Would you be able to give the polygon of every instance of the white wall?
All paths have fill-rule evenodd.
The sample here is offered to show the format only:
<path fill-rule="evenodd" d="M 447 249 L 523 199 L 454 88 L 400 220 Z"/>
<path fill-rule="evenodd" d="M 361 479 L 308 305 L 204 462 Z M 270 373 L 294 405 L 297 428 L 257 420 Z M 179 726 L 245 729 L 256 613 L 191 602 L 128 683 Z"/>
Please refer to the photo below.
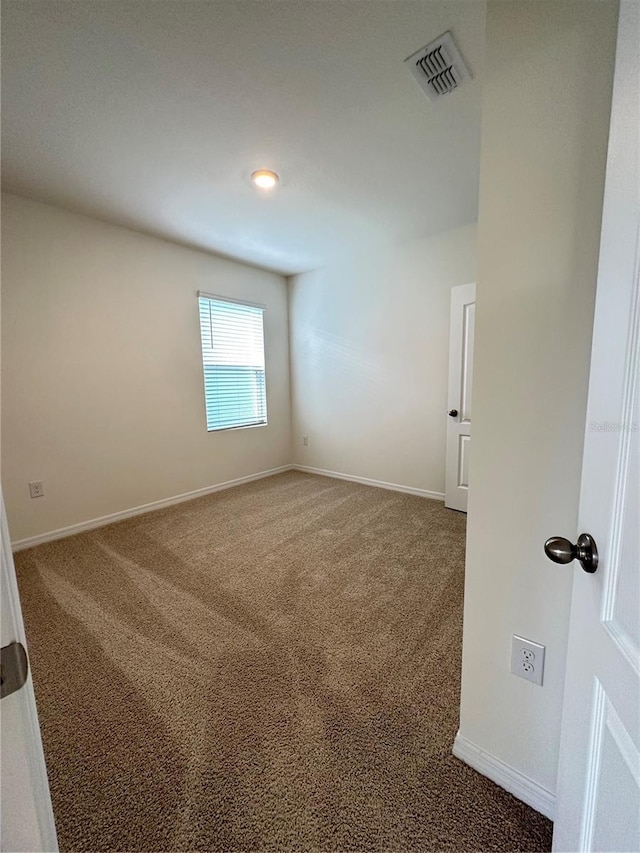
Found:
<path fill-rule="evenodd" d="M 280 276 L 10 195 L 5 195 L 2 208 L 2 461 L 3 483 L 12 539 L 17 540 L 290 463 L 290 410 L 286 281 Z M 265 303 L 265 336 L 269 426 L 207 433 L 205 421 L 197 297 L 198 290 Z M 30 499 L 27 482 L 42 479 L 46 493 L 44 498 Z"/>
<path fill-rule="evenodd" d="M 387 251 L 375 251 L 341 264 L 290 279 L 290 332 L 293 410 L 293 456 L 297 464 L 440 493 L 444 492 L 444 477 L 450 288 L 475 279 L 475 226 L 468 226 L 428 239 L 416 240 Z M 301 443 L 304 433 L 310 437 L 307 448 Z"/>
<path fill-rule="evenodd" d="M 471 461 L 464 627 L 461 735 L 554 793 L 570 597 L 574 566 L 561 567 L 546 560 L 542 544 L 553 533 L 575 538 L 586 405 L 586 397 L 618 5 L 607 0 L 502 2 L 488 1 L 483 111 L 474 374 L 474 443 Z M 516 632 L 547 646 L 545 684 L 540 688 L 509 674 L 510 638 Z"/>

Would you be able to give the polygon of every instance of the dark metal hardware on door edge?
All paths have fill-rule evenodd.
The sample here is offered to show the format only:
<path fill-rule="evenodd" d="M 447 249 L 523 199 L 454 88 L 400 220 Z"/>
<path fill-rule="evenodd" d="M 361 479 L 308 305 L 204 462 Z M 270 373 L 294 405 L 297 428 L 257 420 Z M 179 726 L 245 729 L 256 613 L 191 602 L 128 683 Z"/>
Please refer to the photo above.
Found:
<path fill-rule="evenodd" d="M 5 646 L 0 649 L 0 698 L 10 695 L 21 688 L 26 681 L 28 673 L 28 661 L 26 652 L 21 643 L 14 642 Z"/>
<path fill-rule="evenodd" d="M 457 417 L 458 415 L 458 410 L 456 409 L 451 409 L 448 413 L 449 416 L 453 418 Z"/>
<path fill-rule="evenodd" d="M 589 534 L 583 533 L 578 538 L 576 546 L 564 537 L 551 537 L 545 543 L 544 547 L 545 553 L 550 560 L 560 564 L 567 564 L 576 559 L 580 562 L 584 571 L 588 573 L 594 573 L 598 565 L 598 551 L 595 541 Z"/>

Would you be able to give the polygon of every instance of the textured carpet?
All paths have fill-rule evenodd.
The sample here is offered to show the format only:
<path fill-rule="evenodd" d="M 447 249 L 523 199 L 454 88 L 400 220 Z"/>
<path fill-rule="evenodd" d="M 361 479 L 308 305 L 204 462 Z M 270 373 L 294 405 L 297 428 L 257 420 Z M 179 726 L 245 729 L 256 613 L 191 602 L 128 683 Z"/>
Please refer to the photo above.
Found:
<path fill-rule="evenodd" d="M 549 851 L 552 824 L 451 756 L 458 721 L 465 517 L 429 500 L 299 473 L 287 473 L 16 554 L 16 562 L 61 850 L 107 851 L 368 850 Z"/>

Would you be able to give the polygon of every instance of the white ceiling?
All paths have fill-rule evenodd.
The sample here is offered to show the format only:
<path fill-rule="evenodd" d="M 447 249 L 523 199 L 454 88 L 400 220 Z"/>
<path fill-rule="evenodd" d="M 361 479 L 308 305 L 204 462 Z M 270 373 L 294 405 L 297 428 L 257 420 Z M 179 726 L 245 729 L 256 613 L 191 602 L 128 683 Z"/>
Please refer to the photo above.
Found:
<path fill-rule="evenodd" d="M 479 156 L 480 94 L 485 9 L 483 0 L 247 0 L 90 0 L 8 0 L 2 4 L 2 188 L 288 274 L 320 267 L 351 251 L 386 242 L 398 242 L 468 223 L 476 219 Z M 431 103 L 403 64 L 403 59 L 450 28 L 474 79 L 440 102 Z M 250 184 L 249 174 L 260 167 L 275 170 L 282 178 L 276 191 L 265 195 Z"/>

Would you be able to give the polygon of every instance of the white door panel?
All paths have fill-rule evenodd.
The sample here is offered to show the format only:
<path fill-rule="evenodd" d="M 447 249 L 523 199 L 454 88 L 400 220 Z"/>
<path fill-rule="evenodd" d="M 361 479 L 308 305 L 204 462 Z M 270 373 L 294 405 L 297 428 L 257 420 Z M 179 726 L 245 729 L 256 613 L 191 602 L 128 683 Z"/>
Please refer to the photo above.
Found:
<path fill-rule="evenodd" d="M 639 586 L 640 550 L 640 422 L 639 418 L 640 374 L 640 297 L 638 253 L 640 249 L 640 167 L 639 163 L 640 5 L 624 0 L 621 5 L 605 191 L 580 504 L 578 533 L 587 532 L 595 538 L 601 560 L 595 574 L 585 574 L 576 562 L 559 570 L 574 571 L 574 577 L 561 738 L 554 851 L 640 851 L 640 609 Z"/>
<path fill-rule="evenodd" d="M 469 486 L 468 477 L 470 452 L 475 312 L 475 283 L 452 288 L 451 304 L 449 366 L 449 379 L 446 466 L 445 505 L 450 508 L 466 512 Z"/>

